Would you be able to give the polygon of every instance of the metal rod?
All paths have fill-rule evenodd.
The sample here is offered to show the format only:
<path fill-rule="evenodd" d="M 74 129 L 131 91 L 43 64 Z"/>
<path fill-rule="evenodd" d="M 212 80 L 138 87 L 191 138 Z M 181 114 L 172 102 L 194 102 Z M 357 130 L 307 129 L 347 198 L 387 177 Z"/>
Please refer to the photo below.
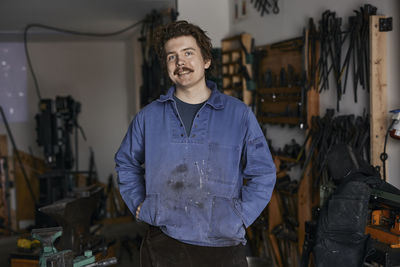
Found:
<path fill-rule="evenodd" d="M 36 198 L 33 191 L 26 172 L 23 164 L 18 150 L 15 142 L 5 115 L 3 109 L 1 105 L 0 108 L 0 112 L 4 123 L 6 127 L 7 132 L 13 147 L 15 153 L 17 158 L 18 163 L 20 164 L 21 170 L 23 174 L 24 178 L 25 181 L 31 196 L 34 204 L 35 203 L 36 205 Z"/>

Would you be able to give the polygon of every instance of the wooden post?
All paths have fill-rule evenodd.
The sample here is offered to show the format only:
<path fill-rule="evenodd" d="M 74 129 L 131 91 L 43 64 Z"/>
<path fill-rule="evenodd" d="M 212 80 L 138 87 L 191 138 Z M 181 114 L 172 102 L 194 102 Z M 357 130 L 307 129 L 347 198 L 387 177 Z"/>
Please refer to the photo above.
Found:
<path fill-rule="evenodd" d="M 301 256 L 305 237 L 305 221 L 312 221 L 312 208 L 315 204 L 316 201 L 311 197 L 313 197 L 312 190 L 312 175 L 311 171 L 312 161 L 306 168 L 304 175 L 301 179 L 299 184 L 298 195 L 298 220 L 299 224 L 298 231 L 298 245 L 299 253 Z M 315 75 L 314 83 L 307 93 L 307 122 L 308 128 L 307 133 L 309 132 L 312 126 L 312 116 L 319 116 L 319 102 L 318 83 L 318 79 L 315 78 L 319 76 L 318 69 L 317 72 L 313 75 Z M 304 45 L 304 57 L 311 59 L 311 55 L 309 51 L 308 38 L 309 34 L 307 29 L 306 34 L 306 41 Z M 306 151 L 309 151 L 310 146 L 312 140 L 310 139 L 306 145 Z M 315 58 L 319 58 L 319 51 L 317 48 Z M 305 69 L 308 69 L 308 66 L 304 65 Z M 307 60 L 303 63 L 307 64 Z"/>
<path fill-rule="evenodd" d="M 271 197 L 270 201 L 267 207 L 268 211 L 268 237 L 270 241 L 270 244 L 276 260 L 277 267 L 283 267 L 283 263 L 282 254 L 281 254 L 278 241 L 276 237 L 273 233 L 273 229 L 277 226 L 283 223 L 282 209 L 282 205 L 278 190 L 274 190 Z M 274 157 L 274 163 L 276 167 L 277 171 L 277 179 L 285 176 L 287 172 L 280 172 L 280 160 L 276 157 Z"/>
<path fill-rule="evenodd" d="M 5 135 L 0 135 L 0 156 L 5 157 L 8 155 L 8 151 L 7 136 Z"/>
<path fill-rule="evenodd" d="M 387 107 L 387 97 L 386 58 L 386 32 L 379 32 L 379 18 L 386 18 L 382 16 L 370 16 L 370 130 L 371 164 L 374 166 L 380 166 L 382 175 L 382 162 L 380 159 L 380 155 L 383 151 L 384 147 L 385 136 L 387 129 L 387 120 L 388 116 Z"/>
<path fill-rule="evenodd" d="M 243 89 L 243 102 L 248 105 L 251 105 L 252 101 L 252 92 L 248 90 L 246 81 L 245 77 L 242 77 Z M 246 33 L 242 35 L 242 42 L 248 53 L 251 53 L 252 36 Z M 242 51 L 242 62 L 243 66 L 245 66 L 250 77 L 251 78 L 253 78 L 252 69 L 252 68 L 251 64 L 247 63 L 246 60 L 246 56 L 244 51 Z"/>
<path fill-rule="evenodd" d="M 245 66 L 251 79 L 253 77 L 251 64 L 246 62 L 246 53 L 243 49 L 242 44 L 249 54 L 251 51 L 252 38 L 251 35 L 247 33 L 243 33 L 232 37 L 226 38 L 221 41 L 222 57 L 222 74 L 223 78 L 222 89 L 225 94 L 234 96 L 238 94 L 240 89 L 242 95 L 242 99 L 245 104 L 251 105 L 252 101 L 252 92 L 247 89 L 247 85 L 246 80 L 244 76 L 241 72 L 240 65 Z M 237 84 L 242 84 L 238 87 Z M 238 63 L 240 59 L 241 64 Z"/>

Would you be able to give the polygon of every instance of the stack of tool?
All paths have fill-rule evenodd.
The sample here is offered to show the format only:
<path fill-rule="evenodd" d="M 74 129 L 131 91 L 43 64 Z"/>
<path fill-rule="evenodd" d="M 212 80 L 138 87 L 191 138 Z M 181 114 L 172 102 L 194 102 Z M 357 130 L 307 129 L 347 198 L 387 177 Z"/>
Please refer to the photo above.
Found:
<path fill-rule="evenodd" d="M 369 85 L 370 61 L 369 34 L 369 16 L 376 15 L 377 8 L 371 5 L 367 4 L 355 11 L 355 15 L 348 18 L 349 23 L 348 29 L 342 29 L 343 21 L 342 17 L 337 17 L 335 12 L 328 10 L 323 13 L 319 25 L 319 31 L 314 33 L 319 40 L 320 44 L 320 55 L 318 63 L 316 67 L 319 72 L 319 84 L 320 91 L 330 89 L 329 80 L 332 76 L 337 94 L 337 110 L 340 111 L 339 103 L 343 95 L 346 91 L 349 70 L 352 66 L 352 84 L 354 92 L 354 101 L 357 102 L 357 88 L 360 85 L 369 92 L 370 84 Z M 344 51 L 344 47 L 347 47 L 347 51 Z M 345 52 L 344 60 L 342 52 Z"/>
<path fill-rule="evenodd" d="M 302 83 L 302 79 L 299 74 L 294 72 L 293 66 L 289 64 L 286 68 L 281 68 L 279 75 L 279 77 L 270 70 L 266 71 L 263 76 L 263 87 L 259 87 L 257 91 L 259 99 L 258 108 L 258 114 L 264 122 L 279 123 L 297 124 L 304 119 L 305 113 L 305 100 L 304 92 L 301 87 Z"/>
<path fill-rule="evenodd" d="M 283 219 L 282 223 L 274 227 L 272 231 L 278 242 L 279 254 L 275 257 L 280 257 L 284 266 L 296 266 L 299 260 L 298 245 L 297 246 L 298 238 L 297 233 L 298 229 L 297 210 L 297 196 L 298 184 L 296 180 L 291 180 L 289 176 L 287 175 L 277 180 L 276 189 L 279 194 L 279 204 Z"/>
<path fill-rule="evenodd" d="M 292 180 L 288 175 L 279 177 L 268 208 L 264 210 L 251 227 L 247 228 L 247 236 L 252 252 L 252 256 L 260 257 L 272 262 L 274 266 L 284 266 L 291 267 L 297 266 L 299 259 L 297 230 L 298 232 L 297 207 L 297 195 L 298 185 L 297 181 Z M 275 212 L 270 212 L 272 208 Z M 280 174 L 285 172 L 283 170 Z"/>
<path fill-rule="evenodd" d="M 255 89 L 255 84 L 253 78 L 253 67 L 254 59 L 253 54 L 254 40 L 249 33 L 244 33 L 242 34 L 233 36 L 222 40 L 221 45 L 222 86 L 222 90 L 225 94 L 234 96 L 242 100 L 245 104 L 250 105 L 252 104 L 252 93 Z"/>
<path fill-rule="evenodd" d="M 278 5 L 278 0 L 272 0 L 270 3 L 269 0 L 251 0 L 250 3 L 253 3 L 254 1 L 254 8 L 258 10 L 256 11 L 261 13 L 260 14 L 262 17 L 264 14 L 268 14 L 272 13 L 275 14 L 279 14 L 280 10 L 279 6 Z"/>
<path fill-rule="evenodd" d="M 256 56 L 258 66 L 255 67 L 256 87 L 256 101 L 257 119 L 262 123 L 272 123 L 285 124 L 298 126 L 302 129 L 306 129 L 307 113 L 307 96 L 306 79 L 302 65 L 302 51 L 304 43 L 303 37 L 299 37 L 265 46 L 258 47 L 254 52 Z"/>
<path fill-rule="evenodd" d="M 311 144 L 307 154 L 303 168 L 305 170 L 309 163 L 313 161 L 312 169 L 314 180 L 314 188 L 317 188 L 320 183 L 325 181 L 328 161 L 328 155 L 331 148 L 340 143 L 346 144 L 354 149 L 355 153 L 362 156 L 369 163 L 369 117 L 366 115 L 357 117 L 353 115 L 343 115 L 334 117 L 334 110 L 328 109 L 323 119 L 318 116 L 313 117 L 310 131 L 305 140 L 304 145 L 311 137 Z M 304 171 L 301 176 L 302 178 L 304 174 Z"/>
<path fill-rule="evenodd" d="M 271 150 L 272 155 L 280 160 L 280 171 L 288 171 L 293 167 L 300 164 L 304 161 L 304 152 L 303 154 L 304 147 L 297 143 L 295 139 L 291 139 L 290 143 L 284 145 L 283 149 L 279 147 L 276 151 L 270 143 L 269 146 Z"/>

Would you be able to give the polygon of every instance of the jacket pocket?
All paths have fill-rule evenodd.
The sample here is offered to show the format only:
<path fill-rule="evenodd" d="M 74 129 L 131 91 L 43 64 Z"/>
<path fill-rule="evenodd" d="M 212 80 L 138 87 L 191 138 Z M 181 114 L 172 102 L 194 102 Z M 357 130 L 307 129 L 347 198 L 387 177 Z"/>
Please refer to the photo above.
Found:
<path fill-rule="evenodd" d="M 142 204 L 139 215 L 139 220 L 140 220 L 152 225 L 157 226 L 157 222 L 158 208 L 159 206 L 158 201 L 159 197 L 158 194 L 148 194 Z"/>
<path fill-rule="evenodd" d="M 234 203 L 232 199 L 230 199 L 219 197 L 214 197 L 212 203 L 211 216 L 209 236 L 210 239 L 215 239 L 222 240 L 226 239 L 235 240 L 241 240 L 244 238 L 245 232 L 244 224 L 234 207 Z"/>
<path fill-rule="evenodd" d="M 209 143 L 209 154 L 208 159 L 209 169 L 209 175 L 208 179 L 215 182 L 228 185 L 234 185 L 237 181 L 236 177 L 237 177 L 240 155 L 239 146 L 233 146 L 223 145 L 216 143 Z"/>
<path fill-rule="evenodd" d="M 332 231 L 340 231 L 359 232 L 363 232 L 367 224 L 368 204 L 369 199 L 367 198 L 364 199 L 355 197 L 342 197 L 333 197 L 328 203 L 328 210 L 327 208 L 328 215 L 327 226 L 327 230 Z"/>

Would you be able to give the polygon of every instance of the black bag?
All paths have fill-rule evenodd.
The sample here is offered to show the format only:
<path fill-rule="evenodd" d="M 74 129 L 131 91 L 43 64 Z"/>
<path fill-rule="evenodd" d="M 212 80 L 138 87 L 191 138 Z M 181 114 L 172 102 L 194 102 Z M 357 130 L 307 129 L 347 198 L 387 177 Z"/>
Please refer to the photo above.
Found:
<path fill-rule="evenodd" d="M 327 168 L 331 179 L 338 185 L 335 191 L 324 204 L 319 215 L 315 233 L 310 233 L 313 238 L 309 241 L 308 251 L 313 251 L 314 261 L 316 267 L 336 267 L 340 266 L 353 267 L 361 267 L 367 257 L 373 250 L 370 245 L 369 236 L 364 233 L 368 218 L 368 210 L 372 188 L 375 189 L 396 194 L 400 194 L 400 190 L 382 180 L 378 171 L 367 162 L 350 147 L 344 144 L 338 144 L 329 152 Z M 308 266 L 307 254 L 305 256 L 301 266 Z"/>
<path fill-rule="evenodd" d="M 361 173 L 355 173 L 340 185 L 330 197 L 321 210 L 318 222 L 315 245 L 313 249 L 315 264 L 318 267 L 335 267 L 339 266 L 354 267 L 362 266 L 369 249 L 369 236 L 364 234 L 368 215 L 368 206 L 371 189 L 367 183 L 358 180 L 364 175 Z"/>

